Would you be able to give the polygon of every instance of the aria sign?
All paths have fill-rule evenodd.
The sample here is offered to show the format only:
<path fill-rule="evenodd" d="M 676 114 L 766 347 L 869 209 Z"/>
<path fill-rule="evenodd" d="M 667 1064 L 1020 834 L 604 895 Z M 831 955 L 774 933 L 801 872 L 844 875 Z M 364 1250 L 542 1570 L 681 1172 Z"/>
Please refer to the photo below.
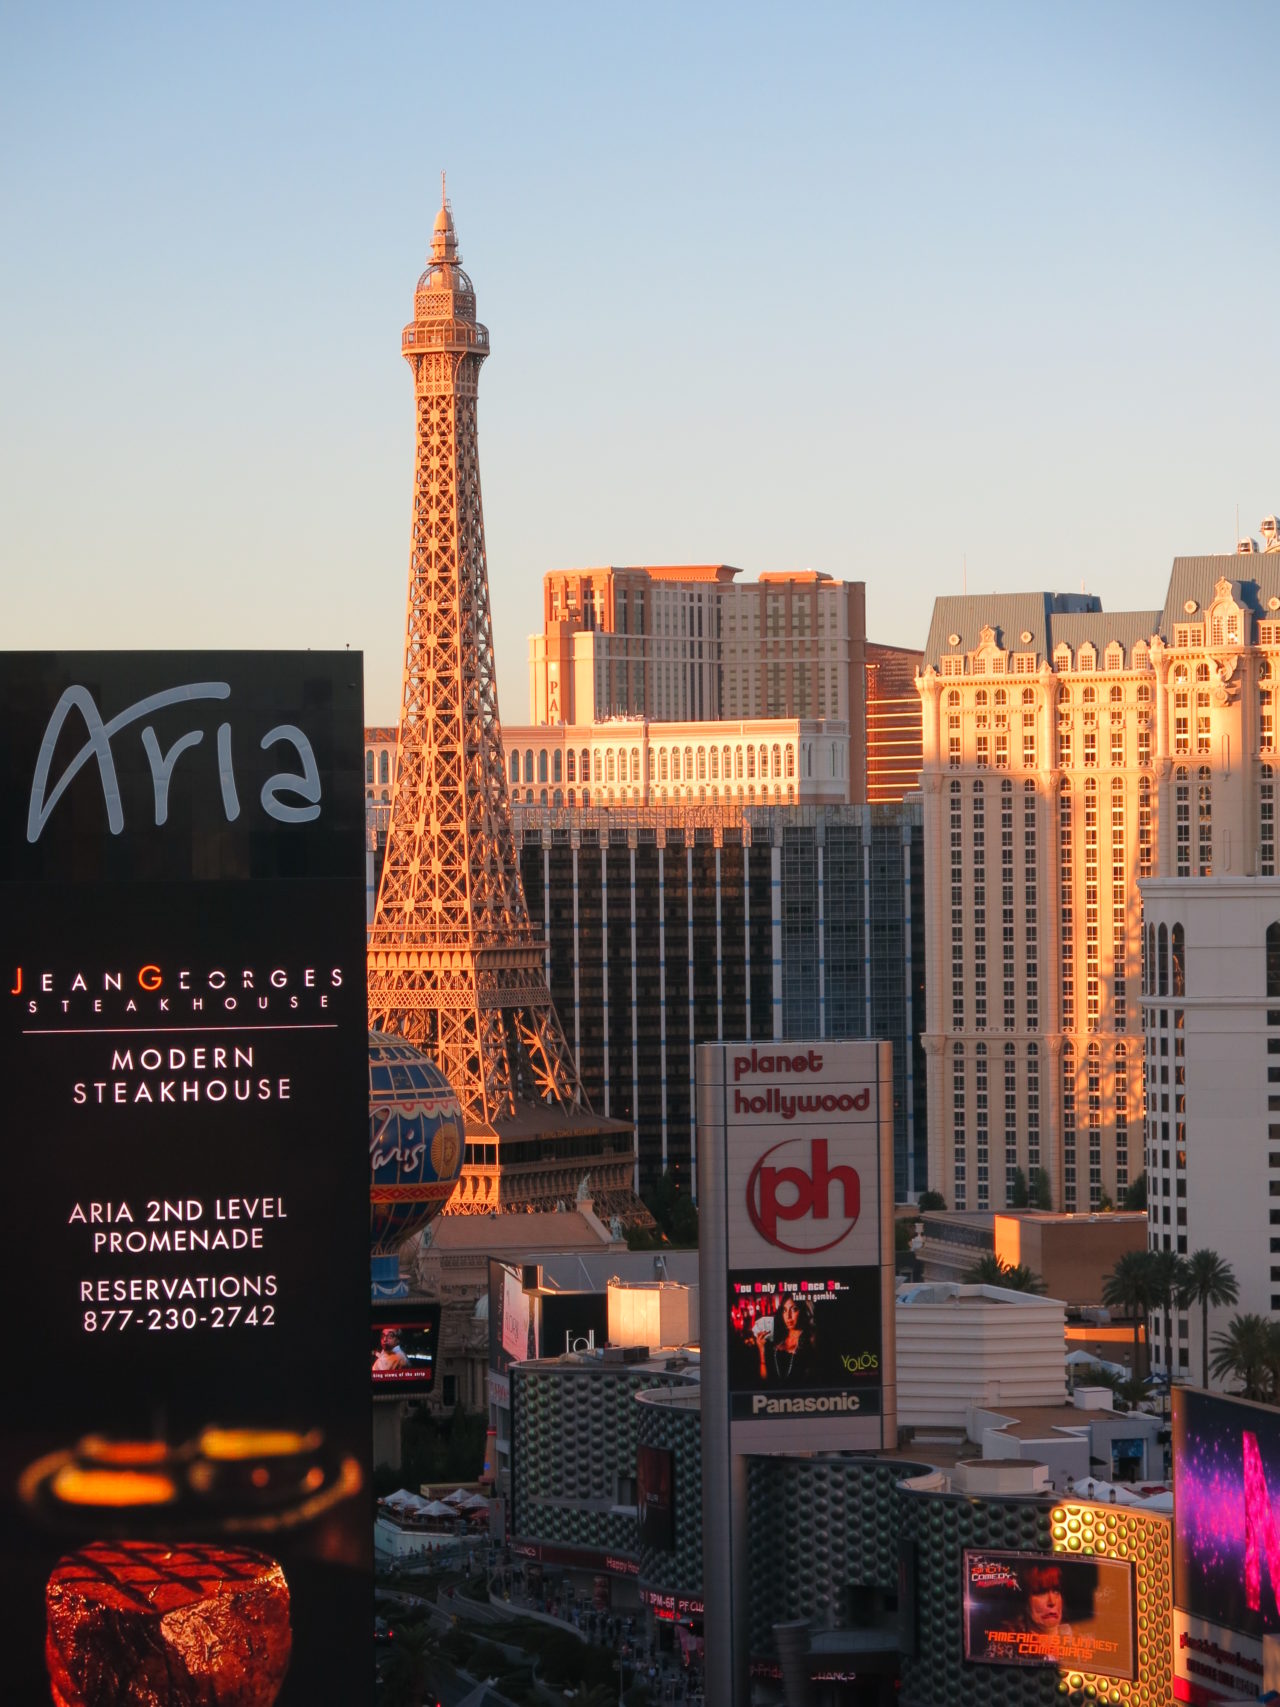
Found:
<path fill-rule="evenodd" d="M 47 724 L 36 762 L 28 811 L 26 834 L 29 843 L 37 843 L 55 806 L 79 771 L 92 757 L 97 762 L 110 833 L 117 837 L 124 829 L 125 817 L 111 740 L 121 730 L 169 707 L 230 698 L 231 686 L 226 681 L 198 681 L 177 686 L 143 697 L 104 722 L 93 696 L 83 685 L 69 685 L 59 699 Z M 259 744 L 263 751 L 284 740 L 292 743 L 301 764 L 300 774 L 280 772 L 263 782 L 260 799 L 267 815 L 284 823 L 308 823 L 320 814 L 321 778 L 308 736 L 293 723 L 282 723 L 266 731 Z M 150 770 L 154 799 L 154 821 L 157 828 L 168 821 L 170 780 L 181 753 L 203 742 L 204 729 L 187 729 L 164 751 L 150 721 L 139 732 Z M 241 811 L 232 756 L 232 724 L 222 720 L 216 730 L 217 771 L 226 821 L 235 822 Z M 62 730 L 72 710 L 80 714 L 87 738 L 66 766 L 52 791 L 48 792 L 51 767 Z M 279 797 L 286 790 L 303 803 L 293 806 Z"/>
<path fill-rule="evenodd" d="M 809 1141 L 809 1171 L 798 1165 L 778 1166 L 768 1159 L 803 1142 L 798 1139 L 786 1139 L 766 1150 L 751 1169 L 746 1188 L 747 1211 L 752 1225 L 762 1238 L 780 1249 L 797 1254 L 818 1254 L 835 1248 L 853 1230 L 860 1212 L 860 1182 L 857 1170 L 850 1165 L 828 1165 L 828 1140 L 815 1138 Z M 812 1238 L 798 1244 L 779 1235 L 778 1221 L 790 1223 L 808 1220 L 815 1224 Z M 841 1213 L 832 1216 L 832 1186 L 839 1186 Z"/>

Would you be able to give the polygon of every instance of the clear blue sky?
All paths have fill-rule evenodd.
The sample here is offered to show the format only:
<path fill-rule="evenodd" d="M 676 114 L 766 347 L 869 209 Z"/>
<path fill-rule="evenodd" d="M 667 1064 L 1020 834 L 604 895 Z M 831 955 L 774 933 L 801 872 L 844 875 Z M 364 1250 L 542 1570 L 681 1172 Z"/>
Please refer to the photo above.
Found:
<path fill-rule="evenodd" d="M 446 169 L 462 248 L 493 343 L 481 384 L 481 455 L 503 718 L 527 718 L 527 635 L 540 624 L 542 573 L 569 564 L 725 560 L 757 572 L 805 565 L 866 582 L 872 636 L 920 645 L 936 592 L 969 590 L 1088 586 L 1111 608 L 1159 603 L 1173 554 L 1231 549 L 1237 503 L 1244 532 L 1280 505 L 1280 9 L 1273 5 L 566 6 L 136 6 L 12 1 L 0 11 L 0 645 L 357 645 L 366 651 L 368 716 L 391 721 L 398 703 L 413 445 L 412 389 L 398 348 Z"/>

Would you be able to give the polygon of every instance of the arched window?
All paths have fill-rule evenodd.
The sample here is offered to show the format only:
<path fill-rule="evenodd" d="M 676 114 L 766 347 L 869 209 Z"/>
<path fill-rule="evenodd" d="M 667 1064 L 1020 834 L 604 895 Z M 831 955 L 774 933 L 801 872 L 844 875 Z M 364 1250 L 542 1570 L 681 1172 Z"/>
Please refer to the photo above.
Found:
<path fill-rule="evenodd" d="M 373 785 L 375 781 L 374 764 L 374 754 L 371 749 L 366 751 L 365 776 L 365 781 L 367 785 Z"/>
<path fill-rule="evenodd" d="M 729 781 L 732 775 L 732 758 L 731 749 L 726 746 L 722 751 L 722 772 L 724 780 Z"/>
<path fill-rule="evenodd" d="M 756 772 L 756 751 L 754 747 L 749 745 L 746 750 L 747 764 L 747 776 L 748 780 L 754 779 Z M 754 798 L 754 791 L 752 791 L 752 798 Z"/>
<path fill-rule="evenodd" d="M 948 692 L 946 701 L 948 709 L 959 709 L 961 702 L 961 696 L 958 690 L 953 689 Z"/>
<path fill-rule="evenodd" d="M 615 768 L 615 755 L 613 750 L 609 749 L 606 754 L 605 765 L 605 780 L 609 783 L 614 783 L 616 779 Z"/>
<path fill-rule="evenodd" d="M 594 752 L 594 774 L 593 779 L 596 783 L 600 783 L 604 781 L 603 768 L 603 752 L 597 748 Z"/>
<path fill-rule="evenodd" d="M 562 755 L 561 750 L 557 749 L 552 752 L 552 782 L 559 783 L 563 780 L 562 771 Z"/>
<path fill-rule="evenodd" d="M 387 750 L 383 749 L 379 756 L 379 780 L 381 785 L 387 785 L 390 781 L 390 756 Z"/>
<path fill-rule="evenodd" d="M 719 749 L 712 747 L 710 754 L 710 771 L 712 782 L 719 781 L 720 769 L 720 760 Z M 713 799 L 715 792 L 713 791 Z"/>
<path fill-rule="evenodd" d="M 591 802 L 590 788 L 583 788 L 582 793 L 582 805 L 584 809 L 589 807 Z"/>
<path fill-rule="evenodd" d="M 1169 986 L 1168 945 L 1168 932 L 1165 924 L 1160 922 L 1157 932 L 1157 995 L 1164 996 L 1168 994 Z"/>
<path fill-rule="evenodd" d="M 1171 994 L 1178 998 L 1186 994 L 1185 980 L 1185 938 L 1184 927 L 1179 923 L 1174 923 L 1171 933 L 1172 985 Z"/>
<path fill-rule="evenodd" d="M 669 777 L 669 762 L 667 749 L 661 748 L 658 755 L 658 773 L 660 782 L 666 782 Z"/>
<path fill-rule="evenodd" d="M 1004 708 L 1007 704 L 1007 690 L 1000 688 L 994 691 L 993 698 L 993 702 L 996 708 Z"/>
<path fill-rule="evenodd" d="M 642 781 L 641 756 L 639 748 L 632 748 L 631 753 L 631 781 L 638 784 Z"/>
<path fill-rule="evenodd" d="M 1023 687 L 1021 695 L 1021 702 L 1024 707 L 1033 707 L 1035 702 L 1035 691 L 1033 688 Z"/>
<path fill-rule="evenodd" d="M 566 756 L 566 765 L 567 769 L 566 782 L 573 783 L 577 782 L 576 750 L 568 749 Z"/>
<path fill-rule="evenodd" d="M 975 708 L 984 709 L 988 706 L 988 696 L 985 689 L 977 689 L 974 695 L 974 702 Z"/>
<path fill-rule="evenodd" d="M 524 760 L 524 780 L 526 784 L 532 783 L 534 779 L 534 757 L 532 749 L 526 749 Z"/>
<path fill-rule="evenodd" d="M 735 749 L 734 756 L 734 779 L 741 782 L 743 778 L 743 750 L 740 745 Z"/>
<path fill-rule="evenodd" d="M 785 762 L 786 778 L 793 779 L 795 775 L 795 751 L 794 746 L 788 745 L 785 750 Z"/>
<path fill-rule="evenodd" d="M 589 781 L 590 777 L 590 763 L 588 750 L 584 749 L 580 753 L 579 781 L 585 783 Z"/>
<path fill-rule="evenodd" d="M 556 788 L 553 794 L 553 803 L 554 807 L 559 808 L 563 806 L 563 792 L 561 788 Z"/>
<path fill-rule="evenodd" d="M 545 787 L 540 790 L 540 804 L 545 808 L 548 804 L 548 791 Z"/>
<path fill-rule="evenodd" d="M 1142 976 L 1144 995 L 1154 995 L 1155 949 L 1155 927 L 1152 923 L 1142 932 L 1143 960 Z"/>
<path fill-rule="evenodd" d="M 518 752 L 514 751 L 510 755 L 509 770 L 509 779 L 512 784 L 520 782 L 520 761 Z"/>
<path fill-rule="evenodd" d="M 538 757 L 538 782 L 545 783 L 548 779 L 548 756 L 546 748 L 539 750 Z"/>
<path fill-rule="evenodd" d="M 697 777 L 700 782 L 706 780 L 707 770 L 707 755 L 705 747 L 700 746 L 697 750 Z"/>

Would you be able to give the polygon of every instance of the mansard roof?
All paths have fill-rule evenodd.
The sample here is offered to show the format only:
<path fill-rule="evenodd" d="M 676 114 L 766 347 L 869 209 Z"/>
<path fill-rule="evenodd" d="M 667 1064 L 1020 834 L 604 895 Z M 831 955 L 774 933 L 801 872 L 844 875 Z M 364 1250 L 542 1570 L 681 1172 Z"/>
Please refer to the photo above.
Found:
<path fill-rule="evenodd" d="M 1041 660 L 1051 660 L 1055 647 L 1066 642 L 1074 653 L 1084 643 L 1092 643 L 1101 657 L 1110 643 L 1120 643 L 1128 658 L 1135 643 L 1148 640 L 1158 628 L 1161 612 L 1152 610 L 1105 613 L 1096 594 L 1018 593 L 939 598 L 936 602 L 925 654 L 926 661 L 936 665 L 944 655 L 975 650 L 980 645 L 984 628 L 992 628 L 998 645 L 1009 651 L 1033 651 Z M 954 633 L 959 644 L 950 643 Z"/>
<path fill-rule="evenodd" d="M 1156 632 L 1160 622 L 1161 612 L 1155 609 L 1107 613 L 1101 611 L 1085 614 L 1066 613 L 1054 615 L 1051 622 L 1053 647 L 1065 643 L 1072 648 L 1073 658 L 1081 644 L 1092 643 L 1101 659 L 1108 644 L 1117 643 L 1125 650 L 1127 660 L 1135 644 L 1149 641 Z"/>
<path fill-rule="evenodd" d="M 1100 599 L 1093 595 L 1028 592 L 1004 594 L 945 596 L 936 600 L 925 652 L 925 662 L 937 665 L 942 656 L 958 651 L 974 651 L 980 644 L 983 627 L 993 628 L 998 643 L 1007 650 L 1033 650 L 1043 657 L 1051 656 L 1053 642 L 1049 638 L 1052 615 L 1057 611 L 1101 611 Z M 1030 633 L 1032 639 L 1023 643 L 1022 633 Z M 957 636 L 957 645 L 949 641 L 952 634 Z"/>
<path fill-rule="evenodd" d="M 1280 552 L 1175 557 L 1160 626 L 1163 638 L 1172 640 L 1174 625 L 1197 620 L 1215 601 L 1217 584 L 1222 580 L 1229 581 L 1235 602 L 1261 620 L 1277 620 L 1278 610 L 1270 609 L 1269 600 L 1280 597 Z M 1197 608 L 1188 614 L 1185 606 L 1192 601 Z"/>

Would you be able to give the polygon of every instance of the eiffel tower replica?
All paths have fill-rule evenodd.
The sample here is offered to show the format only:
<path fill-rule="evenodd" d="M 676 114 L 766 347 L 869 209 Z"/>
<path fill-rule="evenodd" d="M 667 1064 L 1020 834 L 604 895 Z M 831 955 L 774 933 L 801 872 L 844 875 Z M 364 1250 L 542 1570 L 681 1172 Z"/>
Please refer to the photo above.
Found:
<path fill-rule="evenodd" d="M 404 1037 L 433 1056 L 460 1098 L 465 1117 L 466 1161 L 446 1213 L 545 1210 L 589 1196 L 598 1215 L 630 1221 L 650 1219 L 634 1193 L 634 1129 L 592 1113 L 549 992 L 544 939 L 532 926 L 520 877 L 501 743 L 478 457 L 477 401 L 479 369 L 489 350 L 489 331 L 477 322 L 474 286 L 461 265 L 451 210 L 442 187 L 429 264 L 416 285 L 413 319 L 402 334 L 402 351 L 413 372 L 417 430 L 404 675 L 387 846 L 368 951 L 369 1024 Z"/>

